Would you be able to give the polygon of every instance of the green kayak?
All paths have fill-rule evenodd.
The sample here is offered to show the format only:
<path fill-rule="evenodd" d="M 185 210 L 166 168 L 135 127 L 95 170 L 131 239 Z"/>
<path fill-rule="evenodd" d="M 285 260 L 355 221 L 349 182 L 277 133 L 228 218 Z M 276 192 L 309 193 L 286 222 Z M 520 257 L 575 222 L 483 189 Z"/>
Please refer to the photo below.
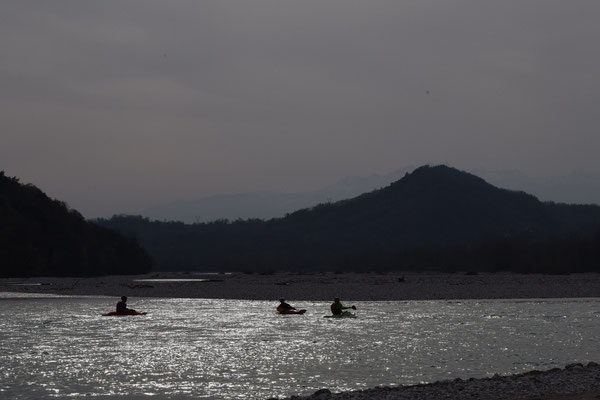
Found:
<path fill-rule="evenodd" d="M 327 315 L 323 317 L 325 318 L 356 318 L 356 315 L 348 311 L 345 311 L 340 314 L 334 315 Z"/>

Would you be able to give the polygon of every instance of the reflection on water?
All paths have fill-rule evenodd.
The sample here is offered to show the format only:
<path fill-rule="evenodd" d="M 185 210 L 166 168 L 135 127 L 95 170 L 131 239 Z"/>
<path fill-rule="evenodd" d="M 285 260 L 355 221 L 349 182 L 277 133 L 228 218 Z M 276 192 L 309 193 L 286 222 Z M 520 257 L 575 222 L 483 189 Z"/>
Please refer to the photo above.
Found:
<path fill-rule="evenodd" d="M 141 397 L 158 394 L 162 398 L 259 398 L 310 393 L 325 387 L 338 391 L 394 384 L 407 384 L 459 377 L 480 377 L 498 372 L 503 374 L 562 366 L 572 361 L 589 362 L 600 353 L 600 345 L 595 333 L 600 331 L 600 299 L 571 300 L 356 302 L 358 319 L 326 319 L 328 302 L 298 302 L 293 304 L 309 310 L 307 314 L 282 316 L 275 313 L 276 302 L 226 300 L 131 298 L 128 306 L 150 313 L 146 316 L 101 318 L 100 313 L 111 311 L 118 299 L 99 297 L 20 298 L 0 294 L 0 398 L 32 398 L 86 395 L 115 397 L 126 394 Z"/>
<path fill-rule="evenodd" d="M 210 281 L 209 279 L 191 278 L 149 278 L 147 279 L 133 279 L 134 282 L 205 282 Z"/>
<path fill-rule="evenodd" d="M 41 283 L 22 283 L 6 282 L 5 285 L 14 286 L 40 286 L 43 284 Z"/>

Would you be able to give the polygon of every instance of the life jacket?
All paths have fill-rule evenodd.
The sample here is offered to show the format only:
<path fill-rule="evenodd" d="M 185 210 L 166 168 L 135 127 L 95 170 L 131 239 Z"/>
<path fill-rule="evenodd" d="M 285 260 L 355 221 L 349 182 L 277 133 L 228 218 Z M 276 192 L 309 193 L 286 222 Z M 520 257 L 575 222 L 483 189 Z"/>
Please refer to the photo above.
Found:
<path fill-rule="evenodd" d="M 332 314 L 336 315 L 341 314 L 341 310 L 337 308 L 337 303 L 332 303 L 330 307 L 331 309 Z"/>
<path fill-rule="evenodd" d="M 117 303 L 116 308 L 116 312 L 119 313 L 124 313 L 127 309 L 127 304 L 122 301 L 121 301 Z"/>

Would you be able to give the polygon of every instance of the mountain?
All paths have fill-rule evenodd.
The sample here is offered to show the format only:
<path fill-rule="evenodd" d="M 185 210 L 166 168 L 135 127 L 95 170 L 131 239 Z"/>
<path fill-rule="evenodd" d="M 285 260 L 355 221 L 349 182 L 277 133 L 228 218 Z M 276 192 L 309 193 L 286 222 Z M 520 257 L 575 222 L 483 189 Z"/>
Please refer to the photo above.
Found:
<path fill-rule="evenodd" d="M 369 232 L 368 237 L 377 242 L 385 241 L 406 244 L 445 244 L 467 242 L 481 237 L 516 232 L 536 232 L 547 231 L 554 224 L 543 204 L 534 197 L 523 192 L 515 192 L 494 187 L 478 177 L 444 166 L 433 167 L 425 166 L 386 187 L 349 200 L 297 212 L 290 216 L 289 221 L 298 220 L 307 230 L 317 227 L 320 232 L 327 231 L 333 234 L 337 231 L 347 237 L 363 236 L 363 232 Z"/>
<path fill-rule="evenodd" d="M 477 176 L 445 166 L 423 166 L 386 187 L 349 199 L 298 210 L 282 218 L 194 224 L 152 222 L 144 218 L 123 216 L 98 222 L 133 236 L 156 258 L 160 269 L 262 270 L 283 269 L 450 269 L 463 268 L 489 270 L 506 269 L 529 270 L 571 268 L 586 268 L 596 256 L 593 251 L 600 224 L 600 207 L 571 205 L 542 202 L 527 193 L 497 188 Z"/>
<path fill-rule="evenodd" d="M 517 190 L 525 190 L 542 200 L 550 200 L 558 202 L 574 204 L 600 204 L 600 175 L 595 173 L 574 171 L 563 175 L 555 176 L 551 179 L 543 178 L 535 178 L 514 170 L 502 171 L 494 171 L 482 170 L 475 173 L 480 176 L 484 177 L 488 182 L 500 187 Z"/>
<path fill-rule="evenodd" d="M 5 176 L 4 172 L 0 172 L 0 277 L 47 276 L 85 276 L 109 274 L 134 274 L 146 272 L 152 267 L 152 260 L 136 241 L 111 230 L 86 221 L 77 211 L 68 209 L 65 203 L 51 199 L 35 186 L 21 184 L 17 178 Z"/>
<path fill-rule="evenodd" d="M 388 174 L 382 175 L 375 174 L 362 177 L 347 177 L 332 185 L 310 192 L 288 193 L 264 192 L 245 193 L 209 196 L 193 201 L 180 201 L 154 206 L 141 211 L 140 215 L 151 219 L 165 221 L 179 221 L 187 223 L 207 222 L 222 219 L 234 220 L 239 219 L 258 218 L 263 219 L 280 218 L 291 212 L 318 204 L 337 201 L 354 197 L 367 192 L 383 187 L 400 178 L 413 167 L 400 169 Z"/>
<path fill-rule="evenodd" d="M 405 167 L 386 174 L 373 174 L 366 176 L 352 176 L 344 178 L 336 183 L 315 191 L 291 193 L 267 192 L 260 192 L 214 195 L 190 201 L 176 201 L 147 208 L 138 213 L 142 216 L 153 220 L 168 221 L 179 221 L 187 223 L 209 222 L 220 219 L 234 220 L 239 219 L 258 218 L 263 219 L 280 218 L 291 212 L 323 203 L 328 203 L 352 198 L 364 193 L 382 188 L 400 179 L 408 172 L 412 171 L 415 167 Z M 517 171 L 503 171 L 481 170 L 476 174 L 496 186 L 517 191 L 525 190 L 542 200 L 584 204 L 600 204 L 600 178 L 595 175 L 576 172 L 554 178 L 552 181 L 527 176 Z"/>

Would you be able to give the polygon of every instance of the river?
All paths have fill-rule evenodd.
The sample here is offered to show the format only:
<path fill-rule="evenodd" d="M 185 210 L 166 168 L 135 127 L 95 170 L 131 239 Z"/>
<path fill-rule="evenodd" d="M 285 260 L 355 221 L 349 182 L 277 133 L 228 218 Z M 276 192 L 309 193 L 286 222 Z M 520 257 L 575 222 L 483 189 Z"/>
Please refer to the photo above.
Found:
<path fill-rule="evenodd" d="M 0 398 L 20 399 L 89 396 L 93 398 L 146 398 L 151 397 L 177 399 L 255 399 L 311 393 L 324 387 L 338 392 L 384 385 L 402 385 L 456 378 L 479 377 L 561 367 L 568 363 L 595 361 L 600 353 L 600 299 L 497 300 L 357 302 L 356 319 L 327 319 L 329 304 L 322 302 L 290 302 L 309 311 L 305 314 L 282 316 L 275 312 L 276 303 L 264 301 L 152 298 L 130 298 L 129 307 L 148 312 L 147 316 L 101 317 L 102 313 L 112 311 L 118 299 L 98 296 L 82 297 L 0 293 Z"/>

